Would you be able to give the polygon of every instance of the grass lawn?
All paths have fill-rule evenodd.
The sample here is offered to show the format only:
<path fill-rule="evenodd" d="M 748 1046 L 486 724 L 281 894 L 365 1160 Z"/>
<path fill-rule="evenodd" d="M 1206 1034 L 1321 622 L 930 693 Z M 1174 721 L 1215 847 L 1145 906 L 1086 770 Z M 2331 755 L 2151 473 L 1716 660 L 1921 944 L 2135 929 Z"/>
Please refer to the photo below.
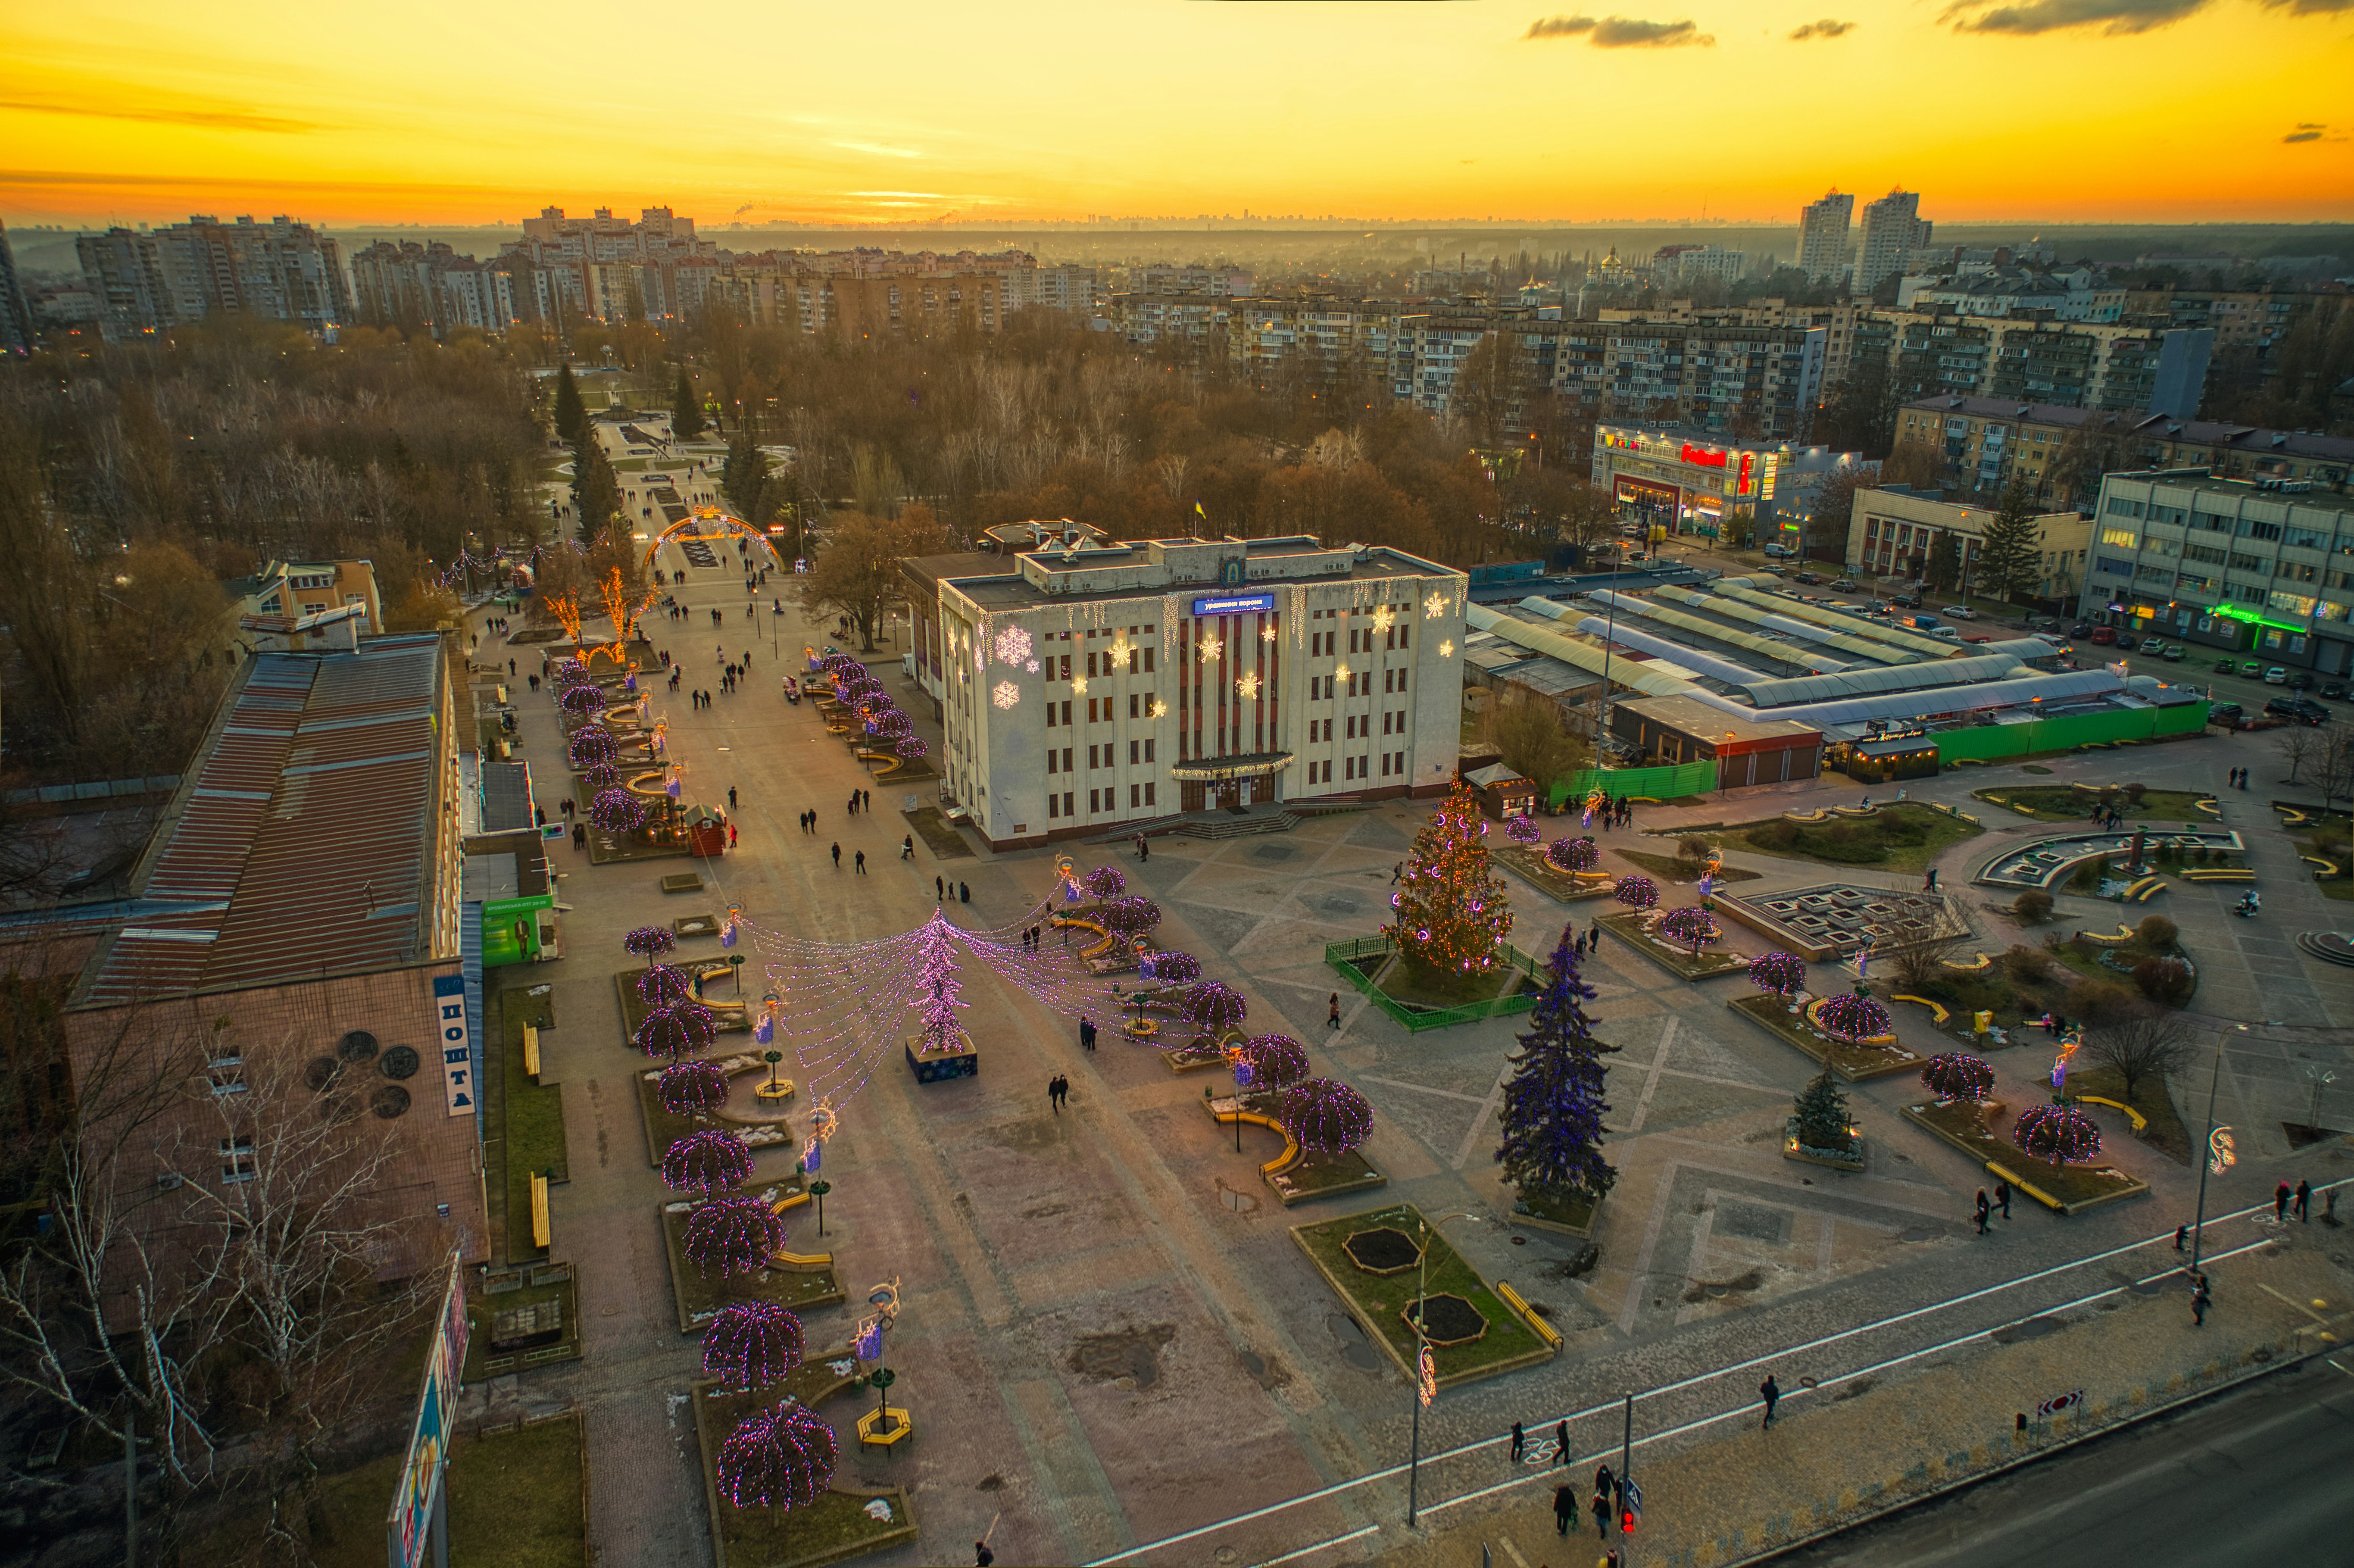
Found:
<path fill-rule="evenodd" d="M 537 1082 L 524 1068 L 524 1030 L 527 1024 L 546 1029 L 554 1023 L 548 998 L 520 987 L 500 991 L 503 1082 L 495 1116 L 488 1118 L 485 1129 L 485 1160 L 494 1161 L 506 1201 L 506 1262 L 540 1257 L 545 1250 L 530 1244 L 530 1175 L 549 1173 L 551 1183 L 569 1181 L 561 1087 Z"/>
<path fill-rule="evenodd" d="M 1703 948 L 1696 954 L 1682 947 L 1665 947 L 1644 933 L 1641 914 L 1627 912 L 1599 916 L 1596 924 L 1646 958 L 1686 980 L 1696 980 L 1746 970 L 1750 957 L 1722 946 Z"/>
<path fill-rule="evenodd" d="M 2335 876 L 2320 878 L 2315 885 L 2326 897 L 2339 900 L 2354 900 L 2354 842 L 2349 842 L 2349 833 L 2354 833 L 2354 823 L 2344 816 L 2323 819 L 2316 833 L 2297 842 L 2298 853 L 2327 860 L 2339 869 Z M 2320 868 L 2307 865 L 2306 871 L 2317 873 Z"/>
<path fill-rule="evenodd" d="M 1920 1071 L 1923 1061 L 1903 1046 L 1893 1048 L 1852 1044 L 1829 1039 L 1804 1027 L 1800 1021 L 1802 1014 L 1789 1014 L 1787 1002 L 1776 995 L 1760 993 L 1731 1000 L 1728 1007 L 1758 1023 L 1810 1058 L 1829 1067 L 1839 1076 L 1851 1082 Z"/>
<path fill-rule="evenodd" d="M 1723 847 L 1842 866 L 1868 866 L 1897 872 L 1920 872 L 1952 844 L 1978 835 L 1985 830 L 1978 825 L 1916 803 L 1883 805 L 1872 818 L 1835 819 L 1820 823 L 1797 823 L 1780 819 L 1735 825 L 1717 834 Z"/>
<path fill-rule="evenodd" d="M 2211 825 L 2216 820 L 2196 810 L 2195 801 L 2214 797 L 2204 793 L 2158 789 L 2147 790 L 2137 803 L 2121 790 L 2107 795 L 2069 787 L 2030 787 L 2014 789 L 1990 789 L 1973 791 L 1974 798 L 2041 820 L 2087 819 L 2095 806 L 2105 802 L 2122 808 L 2128 822 L 2171 821 Z"/>
<path fill-rule="evenodd" d="M 1525 978 L 1507 964 L 1500 963 L 1486 972 L 1461 976 L 1417 963 L 1400 954 L 1375 976 L 1375 984 L 1386 995 L 1402 1001 L 1430 1008 L 1446 1009 L 1490 1001 L 1517 988 L 1515 983 Z"/>
<path fill-rule="evenodd" d="M 1341 1245 L 1352 1233 L 1388 1226 L 1416 1238 L 1424 1215 L 1411 1204 L 1399 1204 L 1328 1222 L 1295 1226 L 1290 1234 L 1410 1378 L 1418 1341 L 1404 1315 L 1416 1293 L 1415 1273 L 1377 1276 L 1361 1270 Z M 1453 1294 L 1469 1300 L 1489 1325 L 1484 1336 L 1470 1343 L 1432 1349 L 1440 1386 L 1467 1382 L 1548 1360 L 1553 1352 L 1490 1289 L 1485 1280 L 1436 1232 L 1427 1240 L 1427 1288 L 1430 1295 Z"/>
<path fill-rule="evenodd" d="M 2127 1104 L 2148 1119 L 2140 1139 L 2182 1163 L 2190 1163 L 2193 1142 L 2162 1080 L 2145 1078 L 2130 1098 L 2122 1091 L 2122 1082 L 2113 1069 L 2093 1065 L 2073 1066 L 2067 1077 L 2069 1092 Z"/>
<path fill-rule="evenodd" d="M 1301 1158 L 1269 1179 L 1269 1184 L 1285 1206 L 1384 1185 L 1387 1179 L 1356 1150 L 1336 1153 L 1304 1151 Z"/>
<path fill-rule="evenodd" d="M 480 1568 L 583 1568 L 588 1563 L 581 1434 L 578 1419 L 567 1416 L 488 1436 L 456 1438 L 448 1470 L 451 1561 Z M 397 1452 L 321 1481 L 312 1508 L 313 1553 L 318 1568 L 383 1568 L 386 1552 L 385 1522 L 405 1455 Z"/>
<path fill-rule="evenodd" d="M 763 1509 L 738 1510 L 717 1494 L 715 1483 L 708 1488 L 718 1560 L 728 1568 L 785 1568 L 791 1564 L 826 1563 L 864 1553 L 891 1543 L 916 1540 L 918 1530 L 902 1489 L 829 1490 L 807 1509 L 784 1512 Z M 726 1393 L 707 1383 L 694 1390 L 696 1425 L 706 1480 L 714 1480 L 716 1456 L 728 1433 L 747 1415 L 771 1406 L 788 1393 L 811 1407 L 847 1388 L 848 1380 L 830 1372 L 822 1361 L 811 1361 L 776 1388 L 753 1393 Z M 893 1517 L 887 1523 L 875 1520 L 864 1510 L 876 1495 L 889 1501 Z M 924 1429 L 920 1416 L 910 1411 L 917 1428 L 909 1441 L 923 1441 Z"/>
<path fill-rule="evenodd" d="M 1696 884 L 1706 868 L 1675 856 L 1651 854 L 1613 847 L 1612 853 L 1641 869 L 1658 881 L 1681 885 Z M 1719 884 L 1757 879 L 1762 874 L 1725 864 L 1717 872 L 1716 880 Z"/>

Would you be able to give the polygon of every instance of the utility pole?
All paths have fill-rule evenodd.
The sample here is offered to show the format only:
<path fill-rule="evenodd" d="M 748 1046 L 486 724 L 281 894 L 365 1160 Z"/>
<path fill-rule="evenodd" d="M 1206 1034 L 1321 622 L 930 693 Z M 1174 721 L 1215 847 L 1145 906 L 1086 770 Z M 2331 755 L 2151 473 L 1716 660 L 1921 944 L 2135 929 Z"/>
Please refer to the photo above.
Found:
<path fill-rule="evenodd" d="M 2220 1072 L 2224 1048 L 2222 1033 L 2219 1031 L 2216 1040 L 2216 1053 L 2211 1073 L 2205 1139 L 2200 1151 L 2200 1180 L 2196 1213 L 2192 1228 L 2192 1251 L 2190 1270 L 2195 1283 L 2202 1256 L 2204 1204 L 2209 1174 L 2217 1163 L 2213 1146 L 2216 1102 L 2220 1081 Z M 2240 1024 L 2238 1028 L 2243 1032 L 2247 1025 Z"/>

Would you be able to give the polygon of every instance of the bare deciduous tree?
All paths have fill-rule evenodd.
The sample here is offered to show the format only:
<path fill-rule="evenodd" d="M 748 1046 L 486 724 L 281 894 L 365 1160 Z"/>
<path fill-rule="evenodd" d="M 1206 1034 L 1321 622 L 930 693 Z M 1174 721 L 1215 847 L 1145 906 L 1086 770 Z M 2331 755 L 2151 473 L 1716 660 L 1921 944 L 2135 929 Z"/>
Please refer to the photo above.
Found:
<path fill-rule="evenodd" d="M 2088 1059 L 2116 1073 L 2128 1101 L 2134 1098 L 2140 1086 L 2154 1079 L 2161 1082 L 2185 1064 L 2195 1043 L 2195 1029 L 2182 1015 L 2169 1009 L 2147 1004 L 2128 1009 L 2088 1030 L 2084 1049 Z"/>

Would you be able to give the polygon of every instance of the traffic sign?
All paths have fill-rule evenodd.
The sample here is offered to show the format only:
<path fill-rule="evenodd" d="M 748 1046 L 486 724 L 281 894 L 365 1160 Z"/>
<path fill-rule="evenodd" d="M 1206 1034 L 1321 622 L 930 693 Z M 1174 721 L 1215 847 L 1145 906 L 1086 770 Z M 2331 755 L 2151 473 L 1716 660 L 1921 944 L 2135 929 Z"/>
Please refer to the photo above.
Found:
<path fill-rule="evenodd" d="M 1628 1479 L 1622 1481 L 1622 1531 L 1631 1532 L 1635 1525 L 1640 1521 L 1642 1510 L 1642 1492 L 1638 1484 Z"/>

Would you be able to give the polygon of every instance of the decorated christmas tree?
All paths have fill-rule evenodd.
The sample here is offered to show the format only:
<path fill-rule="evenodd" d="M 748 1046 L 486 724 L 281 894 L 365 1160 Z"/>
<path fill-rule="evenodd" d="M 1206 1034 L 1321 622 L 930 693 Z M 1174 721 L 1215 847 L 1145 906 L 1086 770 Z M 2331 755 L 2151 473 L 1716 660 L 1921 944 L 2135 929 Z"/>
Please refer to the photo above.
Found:
<path fill-rule="evenodd" d="M 1460 782 L 1419 833 L 1393 900 L 1394 920 L 1383 930 L 1416 969 L 1462 978 L 1491 972 L 1499 961 L 1498 948 L 1511 928 L 1513 917 L 1504 883 L 1494 874 L 1484 841 L 1487 830 L 1475 794 Z"/>
<path fill-rule="evenodd" d="M 968 1004 L 962 1003 L 951 926 L 937 912 L 925 927 L 917 947 L 917 971 L 925 987 L 924 994 L 909 1004 L 919 1012 L 925 1050 L 934 1052 L 957 1050 L 962 1033 L 956 1014 Z"/>
<path fill-rule="evenodd" d="M 1813 1152 L 1848 1157 L 1855 1150 L 1850 1109 L 1830 1070 L 1827 1067 L 1795 1098 L 1792 1128 L 1800 1148 Z"/>
<path fill-rule="evenodd" d="M 1531 1014 L 1532 1028 L 1519 1036 L 1522 1052 L 1511 1059 L 1516 1070 L 1505 1088 L 1500 1118 L 1505 1136 L 1495 1156 L 1509 1181 L 1527 1193 L 1554 1196 L 1575 1192 L 1596 1199 L 1607 1192 L 1617 1173 L 1601 1154 L 1604 1072 L 1599 1054 L 1617 1049 L 1595 1040 L 1582 1004 L 1597 993 L 1579 977 L 1570 930 L 1565 927 L 1550 960 L 1550 977 Z"/>

